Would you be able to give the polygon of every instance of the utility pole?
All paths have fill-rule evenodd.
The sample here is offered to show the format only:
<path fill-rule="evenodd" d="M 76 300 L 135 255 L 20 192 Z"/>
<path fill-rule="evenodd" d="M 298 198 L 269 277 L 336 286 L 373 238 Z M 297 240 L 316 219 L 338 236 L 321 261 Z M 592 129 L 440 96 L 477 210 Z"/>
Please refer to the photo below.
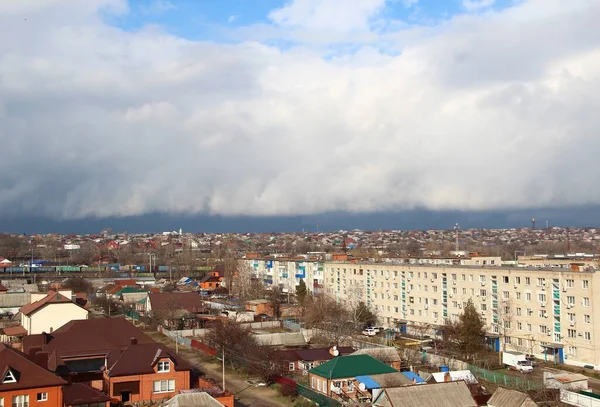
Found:
<path fill-rule="evenodd" d="M 225 349 L 223 345 L 222 352 L 222 388 L 224 392 L 225 390 Z"/>

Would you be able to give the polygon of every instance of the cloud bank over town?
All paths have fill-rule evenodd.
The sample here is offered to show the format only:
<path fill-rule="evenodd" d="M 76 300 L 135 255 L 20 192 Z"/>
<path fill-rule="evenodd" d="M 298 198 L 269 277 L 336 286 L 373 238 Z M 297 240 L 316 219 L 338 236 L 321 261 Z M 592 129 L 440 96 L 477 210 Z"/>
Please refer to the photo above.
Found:
<path fill-rule="evenodd" d="M 39 215 L 63 219 L 141 215 L 149 213 L 240 215 L 308 215 L 334 211 L 371 212 L 425 208 L 431 210 L 496 210 L 600 204 L 600 191 L 595 181 L 600 178 L 600 31 L 597 27 L 600 0 L 523 0 L 500 10 L 490 8 L 494 1 L 463 1 L 462 12 L 434 22 L 399 21 L 385 12 L 395 0 L 347 0 L 345 6 L 334 0 L 293 0 L 272 9 L 261 23 L 222 28 L 228 42 L 183 38 L 156 24 L 129 31 L 110 22 L 134 12 L 125 0 L 30 0 L 0 2 L 0 140 L 0 214 L 11 216 Z M 147 12 L 167 12 L 178 3 L 162 1 Z M 405 1 L 395 6 L 417 8 L 419 2 Z"/>

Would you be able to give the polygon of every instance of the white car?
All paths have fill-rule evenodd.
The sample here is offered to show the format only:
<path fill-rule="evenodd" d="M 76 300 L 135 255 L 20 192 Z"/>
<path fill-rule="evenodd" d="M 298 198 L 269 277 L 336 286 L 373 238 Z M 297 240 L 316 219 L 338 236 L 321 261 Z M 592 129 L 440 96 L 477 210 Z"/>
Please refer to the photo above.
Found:
<path fill-rule="evenodd" d="M 363 335 L 368 336 L 376 336 L 377 333 L 375 329 L 371 328 L 368 328 L 362 331 L 362 333 Z"/>

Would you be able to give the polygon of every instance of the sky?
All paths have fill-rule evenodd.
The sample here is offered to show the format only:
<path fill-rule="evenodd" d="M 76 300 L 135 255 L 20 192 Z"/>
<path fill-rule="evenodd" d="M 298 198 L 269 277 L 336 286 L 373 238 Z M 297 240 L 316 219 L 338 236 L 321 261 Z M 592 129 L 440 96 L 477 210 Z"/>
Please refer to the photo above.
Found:
<path fill-rule="evenodd" d="M 0 219 L 11 228 L 35 229 L 35 223 L 79 225 L 110 219 L 147 219 L 150 230 L 160 216 L 205 219 L 308 219 L 341 212 L 360 223 L 373 214 L 438 213 L 500 214 L 567 211 L 574 220 L 580 208 L 600 206 L 599 176 L 600 82 L 600 0 L 22 0 L 0 1 Z"/>

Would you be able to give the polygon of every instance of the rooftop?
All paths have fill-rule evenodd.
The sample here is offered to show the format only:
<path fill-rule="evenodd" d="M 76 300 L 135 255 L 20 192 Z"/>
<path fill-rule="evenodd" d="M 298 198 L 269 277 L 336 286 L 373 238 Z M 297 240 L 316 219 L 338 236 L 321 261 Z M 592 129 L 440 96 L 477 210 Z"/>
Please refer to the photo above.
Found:
<path fill-rule="evenodd" d="M 397 370 L 382 362 L 368 355 L 349 355 L 347 356 L 339 356 L 310 370 L 309 373 L 329 379 L 335 379 L 371 375 L 399 372 Z"/>

